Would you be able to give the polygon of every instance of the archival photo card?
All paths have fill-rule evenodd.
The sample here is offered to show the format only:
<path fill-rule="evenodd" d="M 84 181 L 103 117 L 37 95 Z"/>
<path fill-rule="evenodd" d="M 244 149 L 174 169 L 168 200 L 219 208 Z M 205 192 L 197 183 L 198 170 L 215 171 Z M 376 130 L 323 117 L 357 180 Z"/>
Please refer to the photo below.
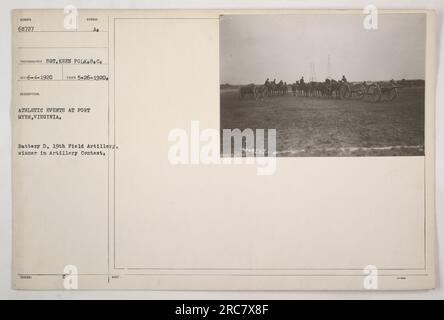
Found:
<path fill-rule="evenodd" d="M 12 285 L 14 289 L 39 290 L 228 290 L 232 291 L 345 290 L 422 290 L 435 288 L 435 135 L 436 15 L 434 11 L 382 10 L 366 14 L 356 10 L 79 10 L 74 28 L 72 12 L 59 9 L 23 9 L 12 13 L 12 190 L 13 230 Z"/>

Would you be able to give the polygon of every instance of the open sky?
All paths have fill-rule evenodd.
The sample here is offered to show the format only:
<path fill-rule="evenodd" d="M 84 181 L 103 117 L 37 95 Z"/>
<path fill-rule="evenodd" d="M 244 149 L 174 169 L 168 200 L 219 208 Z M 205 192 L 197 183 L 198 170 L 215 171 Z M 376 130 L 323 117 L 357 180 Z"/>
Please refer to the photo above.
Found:
<path fill-rule="evenodd" d="M 426 18 L 424 14 L 378 14 L 378 30 L 366 30 L 363 25 L 364 15 L 339 14 L 299 15 L 291 15 L 231 15 L 221 17 L 220 28 L 220 62 L 221 84 L 227 83 L 234 84 L 263 83 L 267 77 L 292 83 L 304 76 L 308 82 L 311 77 L 311 64 L 314 64 L 316 81 L 324 81 L 328 74 L 328 56 L 330 56 L 331 76 L 337 80 L 344 74 L 349 81 L 371 81 L 397 79 L 425 79 L 425 52 Z"/>

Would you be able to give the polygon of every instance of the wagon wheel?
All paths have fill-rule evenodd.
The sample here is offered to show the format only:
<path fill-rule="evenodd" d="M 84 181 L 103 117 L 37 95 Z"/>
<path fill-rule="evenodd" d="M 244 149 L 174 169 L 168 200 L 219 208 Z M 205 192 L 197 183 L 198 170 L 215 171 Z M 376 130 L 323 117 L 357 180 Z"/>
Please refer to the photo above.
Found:
<path fill-rule="evenodd" d="M 381 89 L 378 84 L 373 84 L 368 87 L 366 95 L 370 101 L 375 102 L 379 102 L 381 99 Z"/>
<path fill-rule="evenodd" d="M 395 100 L 398 96 L 398 91 L 396 87 L 395 88 L 391 88 L 388 93 L 387 96 L 387 100 L 391 102 L 391 101 Z"/>
<path fill-rule="evenodd" d="M 349 99 L 351 96 L 351 90 L 349 86 L 347 85 L 342 85 L 339 90 L 339 94 L 341 99 Z"/>

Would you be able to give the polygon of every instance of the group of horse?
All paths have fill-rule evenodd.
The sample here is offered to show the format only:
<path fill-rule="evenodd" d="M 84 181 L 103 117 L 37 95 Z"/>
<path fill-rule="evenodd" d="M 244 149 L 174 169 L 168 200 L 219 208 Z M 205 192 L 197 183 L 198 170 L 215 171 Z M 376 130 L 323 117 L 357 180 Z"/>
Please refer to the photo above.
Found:
<path fill-rule="evenodd" d="M 325 82 L 316 82 L 312 81 L 307 83 L 302 80 L 296 82 L 292 84 L 288 84 L 283 81 L 276 82 L 276 80 L 271 81 L 267 81 L 262 85 L 249 84 L 240 88 L 238 97 L 243 98 L 249 95 L 253 96 L 256 99 L 262 99 L 266 97 L 275 96 L 286 95 L 290 90 L 294 96 L 315 97 L 335 97 L 339 98 L 341 94 L 341 87 L 344 83 L 343 81 L 339 81 L 327 79 Z"/>
<path fill-rule="evenodd" d="M 346 99 L 354 98 L 357 99 L 364 99 L 367 101 L 375 102 L 384 101 L 392 101 L 398 97 L 398 89 L 400 87 L 395 80 L 378 82 L 348 82 L 344 76 L 343 79 L 339 80 L 326 79 L 325 82 L 314 82 L 304 83 L 302 80 L 291 85 L 293 94 L 294 96 L 298 95 L 308 97 L 320 97 Z"/>
<path fill-rule="evenodd" d="M 286 95 L 289 90 L 289 85 L 285 82 L 282 81 L 276 82 L 276 80 L 270 81 L 270 83 L 268 79 L 264 85 L 259 85 L 251 84 L 241 87 L 239 91 L 239 98 L 243 98 L 248 95 L 252 95 L 255 99 L 262 99 L 266 97 L 282 95 Z"/>
<path fill-rule="evenodd" d="M 341 80 L 338 81 L 336 80 L 327 79 L 323 82 L 317 82 L 313 81 L 309 82 L 297 81 L 291 85 L 292 91 L 294 96 L 316 97 L 341 98 L 341 88 L 348 82 Z"/>

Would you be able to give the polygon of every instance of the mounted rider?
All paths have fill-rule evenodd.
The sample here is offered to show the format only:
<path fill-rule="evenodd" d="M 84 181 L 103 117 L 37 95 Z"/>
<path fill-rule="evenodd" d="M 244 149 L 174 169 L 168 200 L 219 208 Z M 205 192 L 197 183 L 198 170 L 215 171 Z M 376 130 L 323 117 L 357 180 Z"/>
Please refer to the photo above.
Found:
<path fill-rule="evenodd" d="M 344 76 L 346 75 L 343 75 L 341 81 L 345 83 L 347 83 L 348 82 L 346 77 Z"/>
<path fill-rule="evenodd" d="M 299 82 L 300 84 L 304 84 L 305 83 L 304 78 L 304 76 L 302 76 Z"/>

